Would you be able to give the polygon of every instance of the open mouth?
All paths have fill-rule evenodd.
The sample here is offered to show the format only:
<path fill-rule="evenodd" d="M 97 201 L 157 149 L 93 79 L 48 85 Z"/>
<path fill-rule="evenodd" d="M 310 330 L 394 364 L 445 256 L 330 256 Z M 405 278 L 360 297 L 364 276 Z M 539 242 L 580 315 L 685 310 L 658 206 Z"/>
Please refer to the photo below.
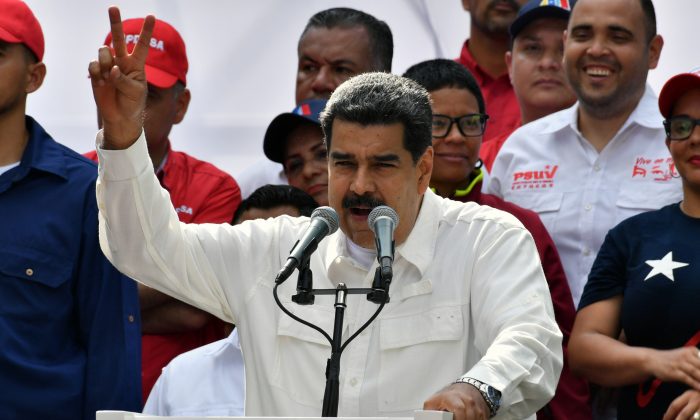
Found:
<path fill-rule="evenodd" d="M 608 67 L 596 66 L 587 66 L 584 70 L 588 76 L 596 78 L 601 78 L 610 76 L 612 73 L 611 69 L 607 68 Z"/>
<path fill-rule="evenodd" d="M 370 208 L 363 208 L 353 207 L 349 209 L 351 214 L 355 216 L 362 217 L 368 217 L 372 209 Z"/>

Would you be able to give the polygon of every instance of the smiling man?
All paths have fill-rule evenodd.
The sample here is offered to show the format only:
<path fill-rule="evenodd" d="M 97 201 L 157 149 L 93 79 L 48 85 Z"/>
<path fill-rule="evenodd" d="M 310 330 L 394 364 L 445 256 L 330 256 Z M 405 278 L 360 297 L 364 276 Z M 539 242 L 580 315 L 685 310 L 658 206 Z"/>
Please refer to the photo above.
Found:
<path fill-rule="evenodd" d="M 648 72 L 657 66 L 664 41 L 656 32 L 656 17 L 651 0 L 579 0 L 572 10 L 564 43 L 564 69 L 579 102 L 574 106 L 535 121 L 520 128 L 506 141 L 495 160 L 486 191 L 538 213 L 557 246 L 573 296 L 574 304 L 578 304 L 592 264 L 608 230 L 630 216 L 681 200 L 681 186 L 668 151 L 664 144 L 665 134 L 655 95 L 646 82 Z"/>
<path fill-rule="evenodd" d="M 329 151 L 329 202 L 339 214 L 341 229 L 321 242 L 310 260 L 316 288 L 334 288 L 341 282 L 350 287 L 370 288 L 377 265 L 373 236 L 367 225 L 368 212 L 379 203 L 394 207 L 401 221 L 395 233 L 394 284 L 383 313 L 345 349 L 341 363 L 339 410 L 340 416 L 410 416 L 421 407 L 454 412 L 456 420 L 481 419 L 496 415 L 502 418 L 529 418 L 552 397 L 562 365 L 561 334 L 554 319 L 551 300 L 531 235 L 514 217 L 490 208 L 442 199 L 428 189 L 433 162 L 429 93 L 414 82 L 388 73 L 366 73 L 343 83 L 332 95 L 320 120 Z M 309 218 L 284 216 L 237 225 L 191 225 L 180 223 L 149 165 L 141 119 L 146 93 L 143 65 L 153 20 L 147 20 L 134 54 L 128 54 L 121 40 L 119 9 L 110 8 L 116 58 L 104 47 L 89 67 L 96 102 L 105 120 L 104 131 L 98 134 L 100 161 L 99 197 L 102 247 L 118 268 L 149 285 L 184 300 L 237 325 L 246 360 L 246 414 L 257 416 L 319 416 L 323 404 L 325 363 L 332 349 L 320 334 L 293 321 L 276 306 L 272 293 L 275 275 L 286 260 L 289 250 L 309 226 Z M 317 296 L 315 305 L 299 306 L 289 301 L 297 282 L 286 281 L 277 292 L 290 311 L 329 332 L 333 329 L 334 296 Z M 352 294 L 347 297 L 343 337 L 348 337 L 372 316 L 378 307 L 363 296 Z"/>

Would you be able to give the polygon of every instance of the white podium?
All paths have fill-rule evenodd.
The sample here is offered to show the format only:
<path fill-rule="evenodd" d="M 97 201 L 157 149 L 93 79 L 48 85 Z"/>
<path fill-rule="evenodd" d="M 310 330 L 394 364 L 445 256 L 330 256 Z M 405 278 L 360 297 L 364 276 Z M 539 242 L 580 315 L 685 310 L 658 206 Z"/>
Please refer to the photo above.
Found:
<path fill-rule="evenodd" d="M 220 416 L 192 417 L 193 416 L 179 417 L 168 417 L 149 415 L 145 414 L 121 411 L 97 411 L 96 420 L 160 420 L 164 419 L 193 420 L 224 420 L 228 419 L 249 420 L 318 420 L 322 417 L 254 417 L 248 416 L 242 417 Z M 452 420 L 452 413 L 439 411 L 416 410 L 413 418 L 409 417 L 336 417 L 340 420 Z"/>

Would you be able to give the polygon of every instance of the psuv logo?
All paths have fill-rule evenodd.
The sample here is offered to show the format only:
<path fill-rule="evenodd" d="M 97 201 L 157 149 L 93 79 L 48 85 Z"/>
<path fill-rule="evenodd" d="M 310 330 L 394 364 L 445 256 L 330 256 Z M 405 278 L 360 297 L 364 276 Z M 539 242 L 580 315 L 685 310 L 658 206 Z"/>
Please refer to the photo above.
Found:
<path fill-rule="evenodd" d="M 164 52 L 164 44 L 163 40 L 159 40 L 151 37 L 149 45 L 152 48 L 157 49 Z M 139 39 L 139 34 L 129 34 L 125 36 L 125 42 L 127 45 L 131 43 L 136 44 Z"/>
<path fill-rule="evenodd" d="M 513 173 L 513 181 L 511 185 L 511 190 L 534 189 L 543 189 L 552 188 L 554 185 L 554 179 L 558 169 L 558 165 L 546 165 L 543 169 L 537 170 L 520 171 Z"/>

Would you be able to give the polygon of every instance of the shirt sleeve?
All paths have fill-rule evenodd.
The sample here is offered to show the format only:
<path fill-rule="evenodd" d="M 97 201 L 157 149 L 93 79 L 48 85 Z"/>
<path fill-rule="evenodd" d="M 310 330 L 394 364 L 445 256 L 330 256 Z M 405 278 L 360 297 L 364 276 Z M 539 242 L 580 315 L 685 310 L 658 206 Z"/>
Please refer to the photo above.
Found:
<path fill-rule="evenodd" d="M 273 282 L 275 267 L 281 267 L 281 247 L 290 248 L 295 231 L 287 224 L 292 218 L 281 218 L 245 223 L 236 227 L 226 224 L 181 224 L 172 205 L 167 191 L 162 188 L 153 172 L 147 150 L 144 133 L 131 147 L 124 150 L 105 150 L 98 147 L 100 165 L 97 186 L 97 197 L 99 212 L 100 245 L 104 253 L 122 273 L 162 292 L 212 314 L 225 321 L 235 323 L 239 313 L 257 285 L 264 281 Z M 280 240 L 280 231 L 284 231 L 289 234 Z M 98 143 L 102 140 L 99 132 Z"/>
<path fill-rule="evenodd" d="M 607 234 L 592 267 L 579 304 L 579 310 L 591 304 L 614 297 L 614 296 L 623 295 L 626 282 L 626 271 L 628 256 L 628 248 L 624 242 L 623 226 L 618 225 Z"/>
<path fill-rule="evenodd" d="M 476 346 L 483 353 L 483 357 L 466 375 L 491 385 L 502 392 L 503 403 L 498 418 L 518 419 L 530 416 L 549 401 L 554 394 L 562 367 L 562 336 L 554 318 L 551 299 L 532 237 L 523 227 L 502 227 L 490 229 L 476 249 L 479 255 L 473 274 L 471 290 L 472 319 Z"/>
<path fill-rule="evenodd" d="M 84 415 L 84 419 L 94 419 L 96 410 L 116 409 L 134 411 L 140 410 L 141 402 L 140 387 L 140 326 L 136 283 L 126 278 L 113 267 L 100 251 L 97 234 L 97 211 L 94 192 L 91 188 L 84 214 L 81 249 L 77 270 L 76 295 L 80 340 L 86 352 Z"/>
<path fill-rule="evenodd" d="M 166 389 L 169 375 L 169 371 L 168 366 L 166 366 L 151 390 L 143 409 L 142 413 L 159 416 L 166 416 L 170 415 L 167 408 L 165 387 Z"/>

